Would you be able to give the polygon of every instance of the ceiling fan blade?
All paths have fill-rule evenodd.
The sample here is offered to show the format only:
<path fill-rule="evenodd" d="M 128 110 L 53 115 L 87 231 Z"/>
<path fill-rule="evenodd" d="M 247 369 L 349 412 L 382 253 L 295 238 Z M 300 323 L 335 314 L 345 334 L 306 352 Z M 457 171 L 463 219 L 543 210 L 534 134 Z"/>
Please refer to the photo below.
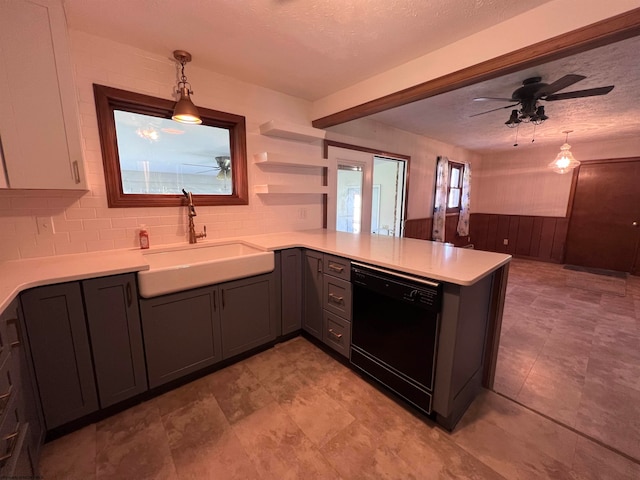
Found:
<path fill-rule="evenodd" d="M 552 95 L 549 95 L 543 100 L 548 101 L 552 101 L 586 97 L 593 96 L 606 95 L 614 88 L 613 84 L 612 86 L 601 87 L 570 92 L 556 94 Z"/>
<path fill-rule="evenodd" d="M 569 74 L 564 76 L 552 83 L 548 85 L 544 86 L 535 92 L 535 98 L 540 98 L 554 93 L 578 82 L 586 78 L 585 76 L 574 74 Z"/>
<path fill-rule="evenodd" d="M 472 101 L 505 101 L 512 102 L 517 100 L 512 98 L 494 97 L 477 97 L 472 99 L 474 100 Z"/>
<path fill-rule="evenodd" d="M 469 116 L 469 118 L 477 116 L 482 115 L 496 111 L 510 108 L 520 105 L 520 103 L 516 103 L 516 104 L 509 105 L 502 107 L 497 108 L 479 113 L 472 115 Z"/>

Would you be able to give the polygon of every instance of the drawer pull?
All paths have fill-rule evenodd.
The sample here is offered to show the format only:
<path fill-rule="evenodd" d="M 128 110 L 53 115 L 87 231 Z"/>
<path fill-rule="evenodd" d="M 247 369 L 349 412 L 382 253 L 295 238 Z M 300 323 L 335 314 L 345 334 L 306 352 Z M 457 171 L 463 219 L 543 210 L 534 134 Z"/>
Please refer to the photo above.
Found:
<path fill-rule="evenodd" d="M 344 267 L 330 263 L 329 264 L 328 268 L 333 271 L 338 273 L 342 273 L 344 271 Z"/>
<path fill-rule="evenodd" d="M 131 282 L 127 282 L 126 287 L 126 293 L 127 303 L 128 307 L 131 307 L 133 302 L 132 289 Z"/>
<path fill-rule="evenodd" d="M 328 330 L 330 334 L 334 336 L 337 339 L 341 339 L 343 335 L 343 334 L 338 333 L 334 332 L 334 330 L 330 328 Z"/>
<path fill-rule="evenodd" d="M 18 442 L 16 440 L 19 434 L 20 427 L 19 423 L 15 432 L 5 436 L 2 440 L 7 442 L 12 441 L 10 452 L 0 457 L 0 464 L 4 464 L 7 460 L 11 458 L 14 453 L 16 446 Z"/>
<path fill-rule="evenodd" d="M 344 302 L 344 297 L 335 295 L 336 294 L 330 293 L 329 294 L 329 300 L 330 300 L 335 303 L 339 304 L 343 304 Z"/>
<path fill-rule="evenodd" d="M 5 394 L 1 394 L 0 397 L 0 401 L 3 400 L 4 400 L 10 397 L 13 389 L 13 385 L 10 385 L 8 390 Z"/>

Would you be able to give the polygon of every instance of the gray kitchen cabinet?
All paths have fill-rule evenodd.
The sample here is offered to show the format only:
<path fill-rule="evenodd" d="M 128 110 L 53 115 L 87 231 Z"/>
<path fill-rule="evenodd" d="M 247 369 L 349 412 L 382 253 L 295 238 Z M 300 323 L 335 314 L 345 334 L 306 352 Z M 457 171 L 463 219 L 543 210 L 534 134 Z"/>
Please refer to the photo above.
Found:
<path fill-rule="evenodd" d="M 279 305 L 275 275 L 271 273 L 158 297 L 140 300 L 149 385 L 153 388 L 204 368 L 275 339 Z"/>
<path fill-rule="evenodd" d="M 44 439 L 44 422 L 37 402 L 29 346 L 24 333 L 24 323 L 19 301 L 15 299 L 4 312 L 0 313 L 0 348 L 2 361 L 0 363 L 0 441 L 6 443 L 0 447 L 3 453 L 0 463 L 0 476 L 4 478 L 34 477 L 38 475 L 38 463 L 40 448 Z"/>
<path fill-rule="evenodd" d="M 300 330 L 302 326 L 302 302 L 303 298 L 302 265 L 302 253 L 300 249 L 296 248 L 282 250 L 280 254 L 281 290 L 282 332 L 283 336 Z"/>
<path fill-rule="evenodd" d="M 302 329 L 322 341 L 323 321 L 323 308 L 322 304 L 323 296 L 323 253 L 310 250 L 304 250 L 303 278 L 303 310 Z"/>
<path fill-rule="evenodd" d="M 278 302 L 276 291 L 275 278 L 273 274 L 266 274 L 224 283 L 219 285 L 221 309 L 220 310 L 223 358 L 227 359 L 276 339 L 276 330 Z"/>
<path fill-rule="evenodd" d="M 322 306 L 324 310 L 321 336 L 322 342 L 344 356 L 349 358 L 351 341 L 352 295 L 352 286 L 350 282 L 351 266 L 350 260 L 332 255 L 324 254 L 323 259 L 324 269 L 322 295 Z"/>
<path fill-rule="evenodd" d="M 140 300 L 149 385 L 152 388 L 214 364 L 222 359 L 222 352 L 220 332 L 220 318 L 218 310 L 220 305 L 219 293 L 217 287 L 206 287 L 153 298 Z"/>
<path fill-rule="evenodd" d="M 470 286 L 463 286 L 444 283 L 442 317 L 438 345 L 433 403 L 433 408 L 437 413 L 437 422 L 451 431 L 482 388 L 486 341 L 492 291 L 493 274 L 487 276 Z"/>
<path fill-rule="evenodd" d="M 47 429 L 51 429 L 95 411 L 99 408 L 88 334 L 86 326 L 80 283 L 74 282 L 35 288 L 22 293 L 21 299 L 39 393 Z"/>
<path fill-rule="evenodd" d="M 102 408 L 112 405 L 147 390 L 146 372 L 136 286 L 135 273 L 115 276 L 97 278 L 83 281 L 82 285 L 93 356 L 93 360 L 100 404 Z"/>

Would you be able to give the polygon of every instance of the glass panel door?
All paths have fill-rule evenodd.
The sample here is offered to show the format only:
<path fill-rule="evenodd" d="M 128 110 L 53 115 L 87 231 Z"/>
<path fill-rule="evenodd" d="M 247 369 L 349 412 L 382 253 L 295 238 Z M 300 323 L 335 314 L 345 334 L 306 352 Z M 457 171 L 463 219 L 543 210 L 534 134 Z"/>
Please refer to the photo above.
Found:
<path fill-rule="evenodd" d="M 406 162 L 399 160 L 383 157 L 374 157 L 373 168 L 373 177 L 371 233 L 398 237 L 402 236 L 402 230 L 404 213 Z"/>
<path fill-rule="evenodd" d="M 329 191 L 327 205 L 327 228 L 345 232 L 358 233 L 369 233 L 401 237 L 404 215 L 406 176 L 406 161 L 378 156 L 370 152 L 331 146 L 328 150 L 328 183 Z"/>
<path fill-rule="evenodd" d="M 345 232 L 360 233 L 362 228 L 362 202 L 363 180 L 364 176 L 362 166 L 354 165 L 347 165 L 339 164 L 337 171 L 337 192 L 336 199 L 337 203 L 336 218 L 336 230 Z"/>

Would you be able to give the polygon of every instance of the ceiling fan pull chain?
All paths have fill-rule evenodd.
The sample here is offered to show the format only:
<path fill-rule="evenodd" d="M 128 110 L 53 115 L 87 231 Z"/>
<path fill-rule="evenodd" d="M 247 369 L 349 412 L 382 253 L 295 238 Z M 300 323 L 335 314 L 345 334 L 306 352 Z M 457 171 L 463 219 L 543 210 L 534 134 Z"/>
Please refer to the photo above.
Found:
<path fill-rule="evenodd" d="M 513 146 L 516 147 L 518 146 L 518 140 L 519 124 L 516 127 L 515 142 Z"/>
<path fill-rule="evenodd" d="M 535 141 L 536 125 L 538 124 L 534 123 L 533 134 L 532 138 L 531 143 L 534 143 Z"/>

